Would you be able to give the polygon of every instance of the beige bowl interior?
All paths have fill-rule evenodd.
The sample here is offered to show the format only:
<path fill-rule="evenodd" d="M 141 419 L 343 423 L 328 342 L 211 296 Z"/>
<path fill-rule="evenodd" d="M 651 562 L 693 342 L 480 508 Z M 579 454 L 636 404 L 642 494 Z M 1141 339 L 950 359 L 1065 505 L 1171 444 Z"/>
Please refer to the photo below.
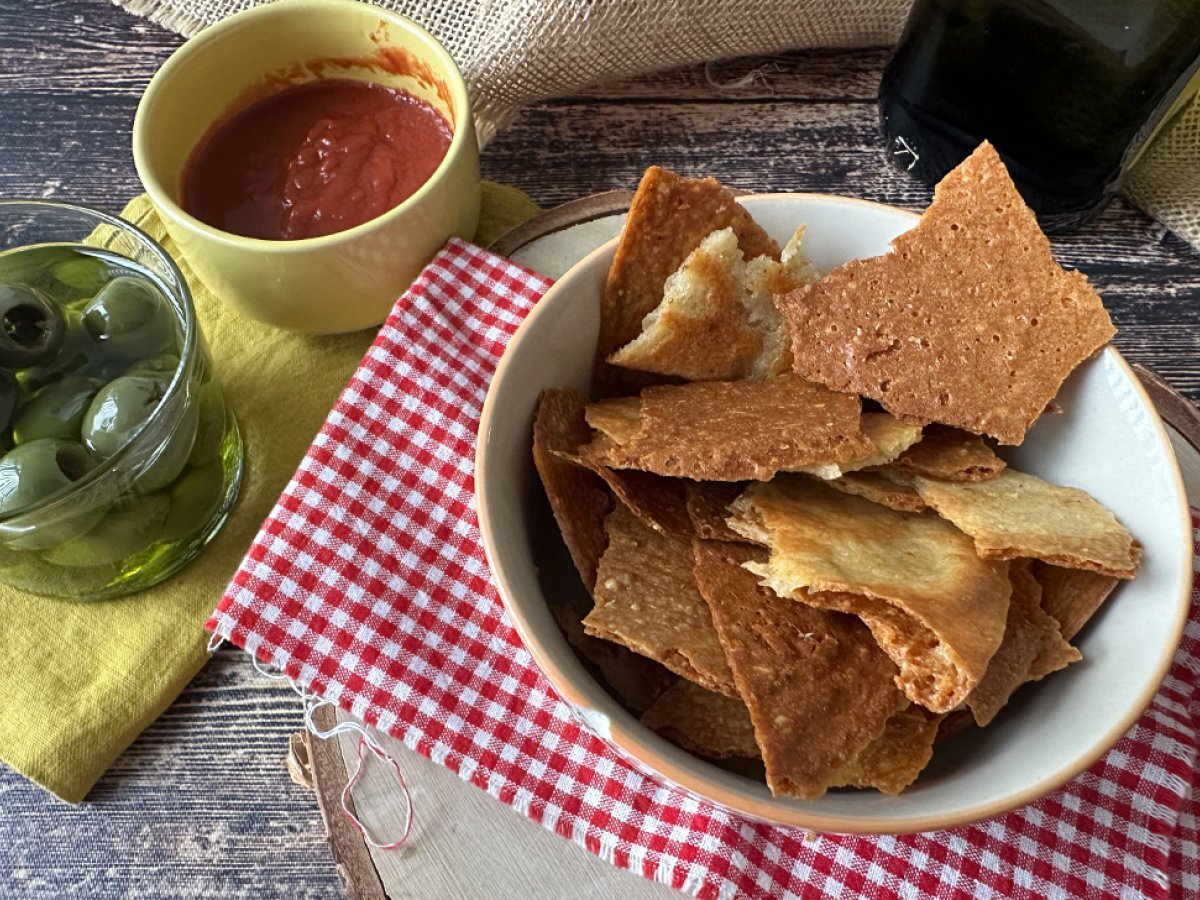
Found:
<path fill-rule="evenodd" d="M 1045 416 L 1010 460 L 1023 470 L 1087 490 L 1109 506 L 1147 547 L 1139 579 L 1123 584 L 1078 639 L 1086 660 L 1020 692 L 992 725 L 940 747 L 919 782 L 898 798 L 867 791 L 837 790 L 812 803 L 772 797 L 766 786 L 710 765 L 662 740 L 618 705 L 578 662 L 547 608 L 547 598 L 584 591 L 563 546 L 533 469 L 530 451 L 532 417 L 539 390 L 564 385 L 587 391 L 598 324 L 598 300 L 615 246 L 611 241 L 571 269 L 546 295 L 513 339 L 492 383 L 482 418 L 476 470 L 479 520 L 492 569 L 510 616 L 535 660 L 581 720 L 634 762 L 663 780 L 747 816 L 819 831 L 877 833 L 925 831 L 975 821 L 1029 803 L 1085 769 L 1126 732 L 1153 696 L 1178 644 L 1189 605 L 1192 544 L 1186 497 L 1171 445 L 1155 409 L 1124 360 L 1111 348 L 1079 368 L 1060 392 L 1063 414 Z M 801 223 L 807 224 L 805 248 L 819 269 L 827 270 L 849 259 L 887 252 L 890 239 L 916 222 L 914 214 L 875 204 L 814 195 L 770 195 L 743 200 L 758 221 L 781 243 Z"/>

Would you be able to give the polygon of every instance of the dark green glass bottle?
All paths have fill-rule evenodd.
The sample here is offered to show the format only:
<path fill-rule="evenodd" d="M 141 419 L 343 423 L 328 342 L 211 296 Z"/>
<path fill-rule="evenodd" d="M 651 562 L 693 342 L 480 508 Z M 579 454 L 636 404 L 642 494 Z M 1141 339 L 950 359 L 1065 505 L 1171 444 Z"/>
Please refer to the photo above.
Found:
<path fill-rule="evenodd" d="M 932 185 L 969 154 L 984 138 L 991 141 L 1007 164 L 1020 191 L 1046 229 L 1070 228 L 1098 212 L 1116 193 L 1123 177 L 1151 136 L 1183 105 L 1200 83 L 1200 0 L 916 0 L 897 50 L 884 74 L 880 89 L 881 125 L 893 163 Z"/>

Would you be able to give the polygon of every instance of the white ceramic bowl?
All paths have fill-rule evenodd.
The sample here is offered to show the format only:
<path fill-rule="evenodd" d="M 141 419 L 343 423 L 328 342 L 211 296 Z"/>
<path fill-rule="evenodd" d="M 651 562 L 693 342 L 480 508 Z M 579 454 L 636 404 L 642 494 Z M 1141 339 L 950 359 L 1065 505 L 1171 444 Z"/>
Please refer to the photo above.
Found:
<path fill-rule="evenodd" d="M 555 529 L 531 460 L 531 424 L 538 392 L 547 387 L 573 387 L 587 393 L 599 318 L 599 297 L 616 247 L 613 240 L 586 257 L 555 284 L 516 333 L 491 384 L 481 422 L 476 472 L 479 520 L 491 566 L 510 616 L 526 646 L 554 686 L 593 731 L 664 780 L 729 809 L 758 819 L 820 831 L 848 833 L 901 833 L 945 828 L 992 816 L 1033 801 L 1086 769 L 1128 730 L 1152 698 L 1180 640 L 1189 605 L 1192 543 L 1186 496 L 1170 441 L 1148 396 L 1120 354 L 1111 347 L 1075 371 L 1058 396 L 1064 413 L 1044 416 L 1008 459 L 1018 468 L 1089 492 L 1110 507 L 1146 548 L 1138 579 L 1122 584 L 1077 640 L 1085 660 L 1019 692 L 995 723 L 939 747 L 923 776 L 899 798 L 868 791 L 834 791 L 812 802 L 772 797 L 765 785 L 720 769 L 664 741 L 629 714 L 591 677 L 569 647 L 547 607 L 546 596 L 584 591 Z M 781 244 L 801 222 L 808 225 L 804 249 L 823 272 L 850 259 L 887 253 L 890 240 L 916 223 L 915 214 L 876 204 L 820 195 L 781 194 L 745 197 L 742 202 Z"/>

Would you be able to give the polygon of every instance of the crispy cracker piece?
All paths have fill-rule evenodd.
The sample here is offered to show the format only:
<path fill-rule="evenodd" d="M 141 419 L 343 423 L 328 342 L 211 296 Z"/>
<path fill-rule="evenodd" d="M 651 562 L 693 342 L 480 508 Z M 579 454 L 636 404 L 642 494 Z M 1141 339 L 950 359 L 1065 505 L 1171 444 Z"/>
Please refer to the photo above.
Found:
<path fill-rule="evenodd" d="M 592 459 L 556 450 L 556 455 L 565 460 L 588 469 L 603 479 L 613 494 L 646 524 L 661 532 L 690 537 L 694 531 L 686 506 L 683 481 L 634 470 L 614 470 Z"/>
<path fill-rule="evenodd" d="M 861 414 L 860 426 L 871 444 L 870 450 L 858 458 L 843 463 L 830 463 L 809 467 L 799 470 L 826 480 L 836 479 L 847 473 L 888 463 L 921 439 L 922 425 L 914 420 L 900 419 L 887 413 L 870 412 Z"/>
<path fill-rule="evenodd" d="M 622 397 L 609 399 L 587 404 L 584 415 L 587 424 L 607 437 L 615 444 L 624 444 L 631 440 L 637 433 L 640 427 L 640 419 L 641 401 L 639 397 Z"/>
<path fill-rule="evenodd" d="M 1060 624 L 1060 631 L 1064 639 L 1071 640 L 1082 628 L 1104 602 L 1119 582 L 1117 578 L 1099 573 L 1061 567 L 1038 561 L 1033 565 L 1033 573 L 1043 588 L 1042 607 Z"/>
<path fill-rule="evenodd" d="M 942 717 L 914 704 L 910 704 L 889 717 L 883 734 L 869 745 L 854 759 L 839 770 L 830 786 L 847 786 L 863 788 L 874 788 L 891 795 L 898 795 L 915 781 L 932 757 L 934 743 Z"/>
<path fill-rule="evenodd" d="M 650 707 L 666 689 L 678 680 L 676 675 L 654 661 L 638 654 L 621 645 L 587 635 L 581 622 L 590 610 L 590 606 L 568 600 L 560 595 L 548 599 L 548 604 L 567 641 L 600 682 L 627 708 L 636 714 L 640 714 Z"/>
<path fill-rule="evenodd" d="M 1063 640 L 1056 621 L 1043 610 L 1040 604 L 1042 588 L 1031 573 L 1031 560 L 1016 560 L 1010 566 L 1009 576 L 1013 587 L 1003 642 L 991 660 L 983 678 L 965 701 L 979 727 L 988 725 L 1021 684 L 1037 679 L 1082 658 L 1078 651 Z M 1035 663 L 1041 656 L 1044 660 L 1043 665 L 1035 669 Z"/>
<path fill-rule="evenodd" d="M 737 542 L 745 542 L 744 538 L 728 527 L 726 520 L 730 513 L 729 505 L 739 496 L 746 485 L 741 482 L 699 482 L 689 481 L 685 483 L 686 507 L 695 534 L 701 539 Z"/>
<path fill-rule="evenodd" d="M 662 302 L 644 318 L 641 334 L 608 357 L 609 364 L 678 377 L 691 381 L 760 378 L 791 371 L 790 346 L 786 328 L 773 302 L 773 295 L 800 286 L 785 273 L 780 261 L 765 256 L 745 262 L 732 227 L 709 234 L 666 281 Z"/>
<path fill-rule="evenodd" d="M 878 647 L 867 629 L 853 617 L 810 608 L 765 590 L 743 564 L 766 558 L 760 547 L 700 540 L 694 543 L 696 581 L 709 605 L 738 689 L 749 711 L 766 769 L 767 782 L 774 795 L 812 799 L 822 795 L 841 769 L 882 734 L 889 718 L 908 703 L 894 684 L 896 667 Z"/>
<path fill-rule="evenodd" d="M 980 436 L 945 426 L 929 425 L 919 441 L 903 451 L 890 464 L 890 468 L 912 475 L 918 475 L 949 481 L 984 481 L 997 478 L 1006 465 L 986 444 Z"/>
<path fill-rule="evenodd" d="M 707 605 L 698 592 L 692 572 L 691 540 L 662 534 L 646 525 L 620 503 L 604 521 L 609 543 L 600 561 L 594 594 L 595 607 L 583 621 L 587 634 L 619 643 L 658 662 L 685 678 L 730 696 L 737 696 L 723 650 L 715 632 Z"/>
<path fill-rule="evenodd" d="M 644 319 L 663 300 L 665 283 L 706 236 L 726 228 L 732 228 L 745 259 L 763 256 L 779 259 L 781 249 L 736 201 L 732 193 L 712 178 L 686 179 L 659 167 L 650 167 L 643 176 L 630 208 L 601 299 L 601 319 L 596 351 L 596 368 L 593 381 L 594 395 L 604 397 L 632 393 L 654 380 L 606 362 L 609 355 L 638 336 Z"/>
<path fill-rule="evenodd" d="M 1006 468 L 997 478 L 987 482 L 953 483 L 915 476 L 913 483 L 924 501 L 941 515 L 974 539 L 976 550 L 984 558 L 1005 559 L 1029 557 L 1065 567 L 1089 570 L 1128 580 L 1136 575 L 1142 548 L 1108 509 L 1082 490 L 1051 484 L 1031 475 Z"/>
<path fill-rule="evenodd" d="M 590 439 L 591 433 L 584 419 L 585 400 L 578 392 L 567 389 L 552 389 L 540 393 L 535 415 L 533 449 L 534 461 L 565 543 L 586 587 L 591 591 L 595 583 L 597 565 L 606 545 L 603 520 L 612 508 L 612 500 L 602 481 L 594 474 L 556 455 L 563 452 L 571 453 Z"/>
<path fill-rule="evenodd" d="M 1111 339 L 1115 331 L 1098 295 L 1080 272 L 1063 270 L 1053 259 L 1049 245 L 994 149 L 986 142 L 936 186 L 934 199 L 916 227 L 894 239 L 891 253 L 842 265 L 816 284 L 775 298 L 792 334 L 795 372 L 837 390 L 861 394 L 879 401 L 888 411 L 991 435 L 1006 444 L 1018 444 L 1073 369 Z"/>
<path fill-rule="evenodd" d="M 760 755 L 748 710 L 741 699 L 710 691 L 686 679 L 681 679 L 660 696 L 654 704 L 641 715 L 641 722 L 668 740 L 690 752 L 711 758 L 752 758 Z"/>
<path fill-rule="evenodd" d="M 846 461 L 863 456 L 873 447 L 860 428 L 859 398 L 832 392 L 791 375 L 755 381 L 707 382 L 647 388 L 641 396 L 638 431 L 626 442 L 601 448 L 605 463 L 617 468 L 635 468 L 668 476 L 711 481 L 766 480 L 778 471 Z M 582 454 L 596 458 L 596 446 Z"/>
<path fill-rule="evenodd" d="M 971 540 L 937 516 L 905 514 L 831 488 L 804 476 L 782 476 L 769 483 L 752 485 L 733 505 L 729 526 L 744 536 L 771 548 L 769 563 L 746 563 L 775 592 L 818 607 L 856 614 L 868 625 L 878 642 L 900 669 L 896 682 L 911 700 L 937 713 L 956 707 L 978 684 L 1003 637 L 1010 591 L 1006 563 L 979 559 Z"/>
<path fill-rule="evenodd" d="M 928 508 L 915 488 L 898 484 L 875 472 L 866 472 L 854 471 L 827 482 L 832 487 L 843 492 L 856 495 L 898 511 L 920 513 Z"/>

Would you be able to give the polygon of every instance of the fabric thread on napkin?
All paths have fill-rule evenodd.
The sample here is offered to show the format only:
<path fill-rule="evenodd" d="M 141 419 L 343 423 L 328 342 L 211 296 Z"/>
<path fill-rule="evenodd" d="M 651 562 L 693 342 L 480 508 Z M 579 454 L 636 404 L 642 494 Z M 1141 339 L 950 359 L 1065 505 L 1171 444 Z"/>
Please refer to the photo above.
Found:
<path fill-rule="evenodd" d="M 473 500 L 473 443 L 488 382 L 508 339 L 548 286 L 544 278 L 470 245 L 452 241 L 397 305 L 259 535 L 208 626 L 365 721 L 378 726 L 547 827 L 619 866 L 703 897 L 852 896 L 1167 896 L 1200 892 L 1195 765 L 1200 723 L 1200 592 L 1194 592 L 1191 619 L 1173 667 L 1152 705 L 1119 744 L 1087 772 L 1037 803 L 978 825 L 940 832 L 896 837 L 812 836 L 739 818 L 644 776 L 579 724 L 535 666 L 508 621 L 484 560 Z"/>
<path fill-rule="evenodd" d="M 206 290 L 180 257 L 148 199 L 142 195 L 127 206 L 121 216 L 146 231 L 178 261 L 190 288 L 218 379 L 239 423 L 245 447 L 245 472 L 238 502 L 223 530 L 194 562 L 163 583 L 125 599 L 89 604 L 39 597 L 0 584 L 0 759 L 67 802 L 80 802 L 120 753 L 171 703 L 208 659 L 203 625 L 258 529 L 374 336 L 371 332 L 317 337 L 288 333 L 244 317 Z M 540 211 L 526 195 L 512 188 L 484 182 L 478 241 L 487 242 Z"/>

